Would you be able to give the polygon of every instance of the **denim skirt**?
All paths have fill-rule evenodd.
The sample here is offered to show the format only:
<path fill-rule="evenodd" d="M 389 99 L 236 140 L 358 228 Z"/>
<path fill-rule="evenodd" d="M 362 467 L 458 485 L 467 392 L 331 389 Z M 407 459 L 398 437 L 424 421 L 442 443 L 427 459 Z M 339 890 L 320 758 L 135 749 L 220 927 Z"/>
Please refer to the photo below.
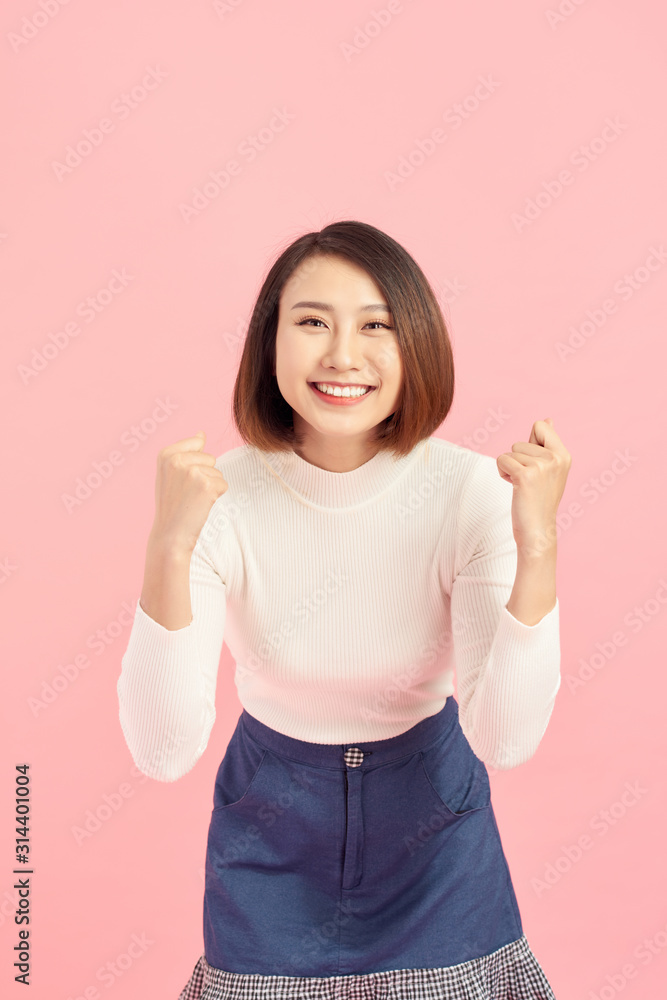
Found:
<path fill-rule="evenodd" d="M 493 810 L 487 768 L 473 752 L 459 724 L 457 701 L 450 695 L 441 711 L 391 739 L 340 744 L 319 744 L 299 740 L 271 729 L 243 709 L 217 773 L 206 853 L 203 925 L 204 950 L 178 1000 L 272 1000 L 283 997 L 319 1000 L 555 1000 L 554 994 L 523 932 L 519 910 Z"/>

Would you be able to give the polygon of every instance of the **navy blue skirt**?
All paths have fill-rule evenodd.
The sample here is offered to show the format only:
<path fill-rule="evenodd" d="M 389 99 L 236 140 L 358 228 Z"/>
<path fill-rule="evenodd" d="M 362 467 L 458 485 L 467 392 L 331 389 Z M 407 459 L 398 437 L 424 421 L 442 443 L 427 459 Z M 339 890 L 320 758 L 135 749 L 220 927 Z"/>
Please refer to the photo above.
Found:
<path fill-rule="evenodd" d="M 204 950 L 178 1000 L 242 1000 L 288 997 L 340 1000 L 344 998 L 506 1000 L 555 1000 L 551 988 L 524 935 L 518 905 L 492 807 L 487 767 L 475 756 L 460 726 L 456 699 L 449 697 L 441 711 L 397 736 L 383 740 L 341 744 L 315 744 L 278 733 L 243 710 L 218 770 L 207 844 L 204 907 Z"/>

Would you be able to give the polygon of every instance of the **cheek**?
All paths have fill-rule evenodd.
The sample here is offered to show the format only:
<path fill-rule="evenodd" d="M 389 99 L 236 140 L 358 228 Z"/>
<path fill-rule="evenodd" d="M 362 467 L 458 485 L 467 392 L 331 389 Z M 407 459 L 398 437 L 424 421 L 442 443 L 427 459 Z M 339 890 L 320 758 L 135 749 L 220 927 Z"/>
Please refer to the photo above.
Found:
<path fill-rule="evenodd" d="M 286 339 L 283 346 L 281 356 L 283 368 L 286 373 L 294 373 L 294 379 L 302 379 L 303 372 L 307 374 L 311 361 L 311 351 L 309 348 L 309 344 L 302 339 Z"/>
<path fill-rule="evenodd" d="M 277 368 L 280 373 L 285 382 L 295 382 L 298 378 L 299 371 L 302 370 L 304 361 L 304 353 L 298 351 L 294 343 L 287 338 L 278 346 L 277 344 L 276 359 Z"/>
<path fill-rule="evenodd" d="M 383 373 L 388 380 L 400 380 L 402 366 L 397 344 L 394 341 L 381 346 L 375 359 L 378 370 Z"/>
<path fill-rule="evenodd" d="M 382 379 L 385 385 L 393 390 L 397 390 L 400 386 L 402 381 L 402 366 L 398 358 L 385 354 L 382 359 L 382 363 L 379 364 L 378 368 Z"/>

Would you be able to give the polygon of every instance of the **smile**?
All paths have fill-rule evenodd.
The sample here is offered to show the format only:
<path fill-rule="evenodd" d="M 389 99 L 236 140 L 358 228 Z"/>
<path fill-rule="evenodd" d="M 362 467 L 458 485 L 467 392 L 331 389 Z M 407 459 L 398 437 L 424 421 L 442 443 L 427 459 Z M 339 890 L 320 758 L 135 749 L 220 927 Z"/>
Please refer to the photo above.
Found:
<path fill-rule="evenodd" d="M 338 387 L 328 386 L 323 383 L 308 383 L 316 396 L 330 404 L 337 405 L 354 405 L 359 403 L 373 392 L 376 387 L 348 387 L 342 388 Z"/>

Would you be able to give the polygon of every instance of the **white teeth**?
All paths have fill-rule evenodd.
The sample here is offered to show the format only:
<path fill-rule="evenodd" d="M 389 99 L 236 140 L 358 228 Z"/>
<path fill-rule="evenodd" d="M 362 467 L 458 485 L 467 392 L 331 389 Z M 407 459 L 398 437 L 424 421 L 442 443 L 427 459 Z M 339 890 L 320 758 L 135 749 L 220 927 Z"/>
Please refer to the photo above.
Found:
<path fill-rule="evenodd" d="M 366 394 L 372 390 L 366 387 L 343 387 L 345 388 L 331 386 L 321 383 L 315 383 L 316 388 L 327 394 L 338 396 L 353 397 L 358 397 Z"/>

